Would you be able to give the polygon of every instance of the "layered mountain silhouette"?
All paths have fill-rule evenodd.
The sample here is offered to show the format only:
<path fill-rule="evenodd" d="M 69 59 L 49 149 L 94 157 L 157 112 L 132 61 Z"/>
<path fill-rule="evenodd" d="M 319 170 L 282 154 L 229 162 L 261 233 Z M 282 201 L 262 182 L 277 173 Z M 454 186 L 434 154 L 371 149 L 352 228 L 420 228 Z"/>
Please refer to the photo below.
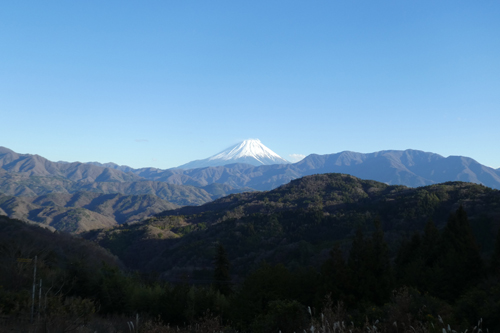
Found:
<path fill-rule="evenodd" d="M 215 199 L 228 194 L 239 193 L 243 189 L 236 189 L 228 185 L 221 184 L 217 186 L 205 187 L 201 188 L 187 185 L 163 182 L 158 180 L 148 179 L 134 173 L 120 170 L 121 166 L 111 163 L 106 167 L 95 162 L 88 163 L 72 162 L 52 162 L 38 155 L 20 154 L 4 147 L 0 147 L 0 193 L 15 196 L 37 196 L 55 192 L 60 193 L 74 193 L 80 191 L 88 191 L 106 194 L 119 193 L 128 195 L 151 194 L 178 205 L 198 205 Z"/>
<path fill-rule="evenodd" d="M 134 169 L 132 173 L 147 179 L 181 185 L 187 185 L 202 187 L 214 183 L 229 185 L 233 188 L 249 188 L 257 190 L 270 190 L 287 183 L 294 179 L 313 174 L 332 173 L 345 173 L 364 179 L 370 179 L 392 185 L 403 185 L 414 187 L 429 185 L 449 181 L 461 181 L 482 184 L 491 188 L 500 189 L 500 169 L 494 169 L 483 165 L 471 158 L 460 156 L 454 156 L 444 157 L 438 154 L 408 149 L 410 150 L 389 150 L 366 154 L 348 151 L 332 154 L 321 155 L 313 154 L 294 164 L 282 164 L 255 166 L 239 163 L 220 166 L 199 168 L 186 170 L 177 168 L 165 170 L 150 168 Z"/>
<path fill-rule="evenodd" d="M 83 181 L 92 182 L 107 181 L 127 182 L 140 180 L 141 178 L 131 173 L 127 173 L 111 168 L 100 167 L 85 163 L 76 162 L 72 163 L 58 162 L 52 162 L 38 155 L 24 154 L 18 154 L 11 150 L 4 147 L 0 147 L 0 168 L 11 173 L 17 173 L 29 176 L 46 176 L 59 177 L 74 181 Z"/>
<path fill-rule="evenodd" d="M 28 197 L 34 198 L 52 193 L 73 194 L 83 191 L 101 194 L 118 194 L 128 196 L 137 196 L 133 198 L 139 206 L 145 195 L 152 195 L 177 206 L 200 205 L 230 194 L 257 190 L 261 191 L 274 189 L 295 179 L 314 174 L 335 173 L 347 174 L 363 179 L 369 179 L 392 185 L 402 185 L 416 187 L 451 181 L 460 181 L 480 184 L 500 190 L 500 170 L 487 167 L 468 157 L 456 156 L 444 157 L 437 154 L 415 150 L 389 150 L 366 154 L 347 151 L 334 154 L 320 155 L 313 154 L 296 163 L 264 165 L 257 166 L 244 163 L 236 163 L 219 166 L 190 169 L 172 169 L 164 170 L 153 168 L 136 169 L 111 163 L 52 162 L 38 155 L 20 154 L 0 146 L 0 193 L 7 196 Z M 13 215 L 14 210 L 3 209 L 0 214 Z M 102 223 L 96 223 L 95 228 L 110 224 L 101 219 Z M 20 205 L 35 204 L 31 199 Z M 118 223 L 115 217 L 108 216 L 114 223 Z M 35 212 L 27 215 L 36 216 Z M 21 209 L 26 212 L 32 209 Z"/>
<path fill-rule="evenodd" d="M 482 165 L 471 158 L 460 156 L 444 157 L 438 154 L 416 150 L 388 150 L 366 154 L 348 151 L 332 154 L 321 155 L 313 154 L 294 164 L 252 165 L 244 163 L 236 163 L 219 166 L 188 169 L 177 168 L 164 170 L 155 168 L 144 168 L 136 169 L 111 163 L 102 164 L 97 162 L 85 163 L 52 162 L 38 155 L 18 154 L 6 148 L 0 147 L 0 176 L 4 185 L 0 181 L 0 191 L 12 195 L 38 195 L 53 192 L 74 192 L 78 190 L 94 191 L 104 193 L 145 194 L 153 194 L 179 205 L 200 204 L 224 195 L 251 190 L 269 190 L 287 183 L 292 180 L 308 175 L 334 172 L 348 174 L 364 179 L 371 179 L 392 185 L 396 184 L 415 187 L 450 181 L 461 181 L 477 183 L 500 190 L 500 169 L 495 169 Z M 17 186 L 11 185 L 6 189 L 5 178 L 20 177 L 38 177 L 41 186 L 19 186 L 30 182 L 16 182 Z M 177 194 L 189 192 L 200 199 L 193 200 L 172 200 Z M 165 188 L 165 184 L 191 186 L 188 188 Z M 216 188 L 206 186 L 214 183 L 224 185 Z M 46 191 L 39 191 L 46 187 Z M 137 183 L 146 181 L 150 183 Z"/>
<path fill-rule="evenodd" d="M 109 167 L 84 163 L 52 162 L 38 155 L 20 154 L 0 146 L 0 215 L 5 215 L 25 221 L 38 223 L 48 227 L 71 232 L 78 232 L 98 228 L 107 228 L 118 224 L 135 222 L 153 215 L 164 210 L 186 205 L 199 205 L 232 193 L 239 193 L 244 189 L 235 189 L 228 185 L 215 183 L 202 187 L 172 184 L 146 179 L 133 173 L 120 170 L 116 164 L 108 164 Z M 84 205 L 76 197 L 92 197 L 93 201 Z M 51 203 L 47 201 L 50 196 Z M 96 204 L 102 201 L 102 205 Z"/>

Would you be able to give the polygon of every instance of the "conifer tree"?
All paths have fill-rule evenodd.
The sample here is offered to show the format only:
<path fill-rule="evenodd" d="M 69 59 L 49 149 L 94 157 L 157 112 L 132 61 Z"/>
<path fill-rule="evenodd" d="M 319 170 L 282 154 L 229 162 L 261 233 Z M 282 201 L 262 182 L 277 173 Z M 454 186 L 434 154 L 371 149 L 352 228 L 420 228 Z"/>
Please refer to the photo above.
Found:
<path fill-rule="evenodd" d="M 436 287 L 441 278 L 441 268 L 435 263 L 440 259 L 441 251 L 440 246 L 441 236 L 439 231 L 431 219 L 425 224 L 424 232 L 422 236 L 418 233 L 414 234 L 410 241 L 403 242 L 400 248 L 395 262 L 396 266 L 396 271 L 399 285 L 404 285 L 416 288 L 422 292 L 429 292 L 433 293 Z"/>
<path fill-rule="evenodd" d="M 332 299 L 341 300 L 345 302 L 348 301 L 348 295 L 352 289 L 351 282 L 352 278 L 351 277 L 350 271 L 343 257 L 342 251 L 338 245 L 335 245 L 330 252 L 330 256 L 323 265 L 321 270 L 322 276 L 322 283 L 325 289 L 322 292 L 323 295 L 331 294 Z"/>
<path fill-rule="evenodd" d="M 490 269 L 491 273 L 496 275 L 500 275 L 500 230 L 499 228 L 496 239 L 494 252 L 491 259 L 490 265 Z"/>
<path fill-rule="evenodd" d="M 352 243 L 348 262 L 350 267 L 357 267 L 358 269 L 362 266 L 365 253 L 366 249 L 366 243 L 363 232 L 359 227 L 356 231 L 355 236 Z"/>
<path fill-rule="evenodd" d="M 437 228 L 433 220 L 429 220 L 425 227 L 420 250 L 422 263 L 420 265 L 416 264 L 417 269 L 415 278 L 417 282 L 416 287 L 422 292 L 429 292 L 433 294 L 440 288 L 440 282 L 442 279 L 443 269 L 438 262 L 442 258 L 444 251 L 442 247 L 442 237 L 441 233 Z"/>
<path fill-rule="evenodd" d="M 369 275 L 367 252 L 368 252 L 368 243 L 365 239 L 361 228 L 358 228 L 352 243 L 351 249 L 349 253 L 348 264 L 349 269 L 352 273 L 352 283 L 353 287 L 352 294 L 357 300 L 366 299 L 370 288 L 368 279 Z"/>
<path fill-rule="evenodd" d="M 384 239 L 384 233 L 380 221 L 376 219 L 375 224 L 376 229 L 372 236 L 370 244 L 371 246 L 369 253 L 367 255 L 368 259 L 368 263 L 370 266 L 370 276 L 374 278 L 373 284 L 371 287 L 372 301 L 380 305 L 390 297 L 393 281 L 392 273 L 389 256 L 388 246 Z"/>
<path fill-rule="evenodd" d="M 420 281 L 418 273 L 422 271 L 423 266 L 422 253 L 422 238 L 418 232 L 415 232 L 410 240 L 404 240 L 399 249 L 395 262 L 395 273 L 398 283 L 402 286 L 410 286 L 417 287 Z"/>
<path fill-rule="evenodd" d="M 222 294 L 226 295 L 230 294 L 232 290 L 231 285 L 231 280 L 229 271 L 230 269 L 230 263 L 227 257 L 227 254 L 225 249 L 221 243 L 218 243 L 216 250 L 216 253 L 213 264 L 214 264 L 214 278 L 213 287 L 217 290 Z"/>
<path fill-rule="evenodd" d="M 470 287 L 482 277 L 483 273 L 483 264 L 478 246 L 469 224 L 467 214 L 461 205 L 456 212 L 450 215 L 442 236 L 442 254 L 440 262 L 442 269 L 442 276 L 439 290 L 436 290 L 442 298 L 452 301 L 458 297 L 463 291 Z"/>
<path fill-rule="evenodd" d="M 363 299 L 373 302 L 377 304 L 381 304 L 389 297 L 392 286 L 392 275 L 387 245 L 384 239 L 384 234 L 379 221 L 375 221 L 376 230 L 370 239 L 365 240 L 361 229 L 357 230 L 355 237 L 353 241 L 348 263 L 351 273 L 351 278 L 354 291 L 354 295 L 358 300 Z"/>
<path fill-rule="evenodd" d="M 440 249 L 439 250 L 440 244 L 440 240 L 441 236 L 439 231 L 436 226 L 433 220 L 429 220 L 426 224 L 424 229 L 424 233 L 422 238 L 421 251 L 422 256 L 425 261 L 425 265 L 429 267 L 433 266 L 436 261 L 439 257 Z"/>

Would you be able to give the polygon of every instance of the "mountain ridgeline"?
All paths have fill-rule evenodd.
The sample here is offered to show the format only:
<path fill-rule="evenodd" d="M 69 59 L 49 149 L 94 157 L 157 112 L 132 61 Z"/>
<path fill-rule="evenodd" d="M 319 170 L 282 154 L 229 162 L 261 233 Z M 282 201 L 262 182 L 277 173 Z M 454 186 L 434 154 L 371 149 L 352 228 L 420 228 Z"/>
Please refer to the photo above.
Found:
<path fill-rule="evenodd" d="M 0 213 L 31 222 L 35 221 L 63 230 L 75 232 L 137 221 L 168 207 L 201 205 L 230 194 L 271 190 L 304 176 L 334 172 L 353 175 L 363 179 L 371 179 L 393 185 L 397 184 L 415 187 L 451 181 L 462 181 L 480 184 L 496 189 L 500 189 L 500 171 L 482 165 L 467 157 L 452 156 L 445 158 L 439 155 L 415 150 L 397 151 L 385 151 L 369 154 L 348 152 L 326 155 L 310 155 L 301 161 L 293 164 L 288 163 L 257 140 L 248 140 L 208 159 L 216 164 L 234 163 L 186 170 L 178 168 L 165 170 L 151 168 L 136 169 L 111 163 L 52 162 L 38 155 L 19 154 L 0 146 L 0 194 L 4 195 Z M 151 204 L 151 209 L 145 209 L 133 218 L 121 218 L 121 213 L 104 214 L 85 207 L 57 206 L 59 210 L 48 211 L 48 207 L 38 207 L 35 198 L 54 193 L 73 195 L 82 192 L 91 192 L 104 195 L 117 194 L 130 197 L 120 200 L 131 202 L 130 206 L 141 207 Z M 233 162 L 247 161 L 252 158 L 254 165 Z M 71 212 L 70 217 L 79 216 L 75 219 L 63 216 Z M 152 200 L 150 196 L 156 196 L 159 200 Z M 74 221 L 62 224 L 57 221 Z M 263 165 L 269 163 L 283 163 L 279 164 Z"/>
<path fill-rule="evenodd" d="M 135 222 L 164 210 L 186 205 L 199 205 L 232 193 L 237 193 L 245 189 L 235 189 L 228 185 L 215 183 L 202 187 L 172 184 L 164 182 L 149 180 L 135 174 L 113 168 L 85 163 L 52 162 L 38 155 L 18 154 L 6 148 L 0 147 L 0 214 L 30 222 L 40 223 L 51 228 L 72 232 L 113 226 L 118 224 Z M 83 201 L 75 198 L 92 198 L 88 203 L 78 205 Z"/>
<path fill-rule="evenodd" d="M 317 265 L 325 260 L 331 247 L 336 243 L 346 251 L 358 228 L 367 234 L 374 232 L 374 220 L 379 220 L 390 248 L 395 249 L 402 240 L 416 231 L 422 231 L 429 220 L 433 220 L 440 229 L 444 226 L 450 213 L 456 210 L 461 205 L 467 210 L 473 230 L 481 240 L 482 249 L 486 254 L 493 251 L 494 235 L 500 226 L 500 191 L 470 183 L 452 182 L 416 188 L 389 185 L 374 181 L 362 180 L 346 174 L 324 174 L 309 176 L 295 180 L 272 191 L 234 194 L 197 207 L 184 207 L 164 212 L 149 220 L 126 228 L 116 228 L 105 231 L 87 233 L 83 236 L 96 241 L 101 245 L 109 249 L 132 268 L 148 271 L 159 271 L 166 278 L 174 281 L 185 274 L 192 277 L 193 281 L 206 279 L 207 270 L 213 257 L 212 244 L 220 242 L 227 249 L 235 278 L 243 276 L 255 268 L 258 262 L 283 263 L 291 269 L 311 265 Z"/>
<path fill-rule="evenodd" d="M 240 192 L 229 186 L 206 187 L 206 189 L 190 186 L 185 186 L 148 179 L 130 172 L 120 171 L 118 166 L 111 164 L 114 168 L 100 166 L 95 163 L 82 163 L 52 162 L 38 155 L 18 154 L 6 148 L 0 147 L 0 192 L 7 195 L 22 196 L 37 196 L 55 192 L 64 193 L 74 193 L 80 191 L 87 191 L 107 194 L 112 193 L 119 193 L 127 195 L 152 194 L 178 205 L 198 205 L 231 193 Z M 206 191 L 214 190 L 217 194 L 212 194 Z"/>
<path fill-rule="evenodd" d="M 500 170 L 487 167 L 468 157 L 456 156 L 444 157 L 440 155 L 416 150 L 389 150 L 366 154 L 347 151 L 334 154 L 321 155 L 313 154 L 294 164 L 281 164 L 256 166 L 239 163 L 227 164 L 223 166 L 207 167 L 186 170 L 182 169 L 173 169 L 163 170 L 151 168 L 134 169 L 130 172 L 147 179 L 181 185 L 189 185 L 199 187 L 214 183 L 219 183 L 228 185 L 235 189 L 246 188 L 262 191 L 274 189 L 294 179 L 309 175 L 327 173 L 343 173 L 352 175 L 362 179 L 370 179 L 392 185 L 403 185 L 413 187 L 435 184 L 450 181 L 461 181 L 482 184 L 491 188 L 500 189 Z"/>
<path fill-rule="evenodd" d="M 214 183 L 226 185 L 224 194 L 228 194 L 251 190 L 269 190 L 285 184 L 294 179 L 313 174 L 330 173 L 345 173 L 364 179 L 370 179 L 393 185 L 401 185 L 416 187 L 451 181 L 460 181 L 477 183 L 493 188 L 500 189 L 500 169 L 495 169 L 485 166 L 470 158 L 461 156 L 444 157 L 440 155 L 416 150 L 389 150 L 366 154 L 347 151 L 334 154 L 318 155 L 313 153 L 295 164 L 252 165 L 234 162 L 238 159 L 227 159 L 224 165 L 191 169 L 174 168 L 165 170 L 154 168 L 144 168 L 136 169 L 111 163 L 102 164 L 97 162 L 81 163 L 51 162 L 37 155 L 17 154 L 6 148 L 0 147 L 0 177 L 4 178 L 15 174 L 24 176 L 49 177 L 66 181 L 52 184 L 52 187 L 64 188 L 73 186 L 83 190 L 105 191 L 101 186 L 88 184 L 110 182 L 134 184 L 143 181 L 150 181 L 178 185 L 184 185 L 202 188 Z M 18 195 L 34 195 L 35 186 L 27 186 L 15 189 L 19 194 L 8 193 L 4 190 L 13 191 L 13 186 L 0 188 L 5 194 Z M 163 199 L 182 205 L 190 204 L 188 200 L 178 201 L 160 194 Z M 149 187 L 154 188 L 160 185 L 150 183 Z M 149 189 L 149 194 L 155 194 L 153 189 Z M 200 201 L 193 201 L 191 204 L 200 204 Z M 69 180 L 78 184 L 68 184 Z M 51 185 L 46 185 L 52 191 Z"/>

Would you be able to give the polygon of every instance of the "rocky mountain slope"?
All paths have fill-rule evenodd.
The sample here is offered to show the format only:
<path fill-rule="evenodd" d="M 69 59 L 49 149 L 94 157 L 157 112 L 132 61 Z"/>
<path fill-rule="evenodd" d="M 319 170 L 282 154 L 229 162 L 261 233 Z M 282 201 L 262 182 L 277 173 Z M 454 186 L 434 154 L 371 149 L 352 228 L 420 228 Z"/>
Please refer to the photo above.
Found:
<path fill-rule="evenodd" d="M 161 199 L 153 195 L 137 195 L 103 194 L 88 192 L 77 192 L 72 194 L 64 193 L 53 193 L 35 197 L 19 197 L 0 195 L 0 215 L 4 215 L 24 221 L 36 223 L 59 230 L 70 232 L 79 232 L 99 228 L 109 228 L 120 224 L 137 222 L 165 210 L 178 208 L 178 206 Z"/>
<path fill-rule="evenodd" d="M 119 169 L 114 163 L 103 166 L 84 163 L 52 162 L 38 155 L 19 154 L 0 146 L 0 214 L 30 222 L 40 223 L 48 227 L 69 232 L 79 232 L 96 228 L 108 228 L 118 224 L 134 222 L 148 217 L 164 210 L 186 205 L 199 205 L 232 193 L 237 193 L 243 191 L 224 184 L 211 184 L 201 187 L 165 183 L 161 181 L 149 180 L 130 172 L 126 167 Z"/>
<path fill-rule="evenodd" d="M 201 188 L 172 183 L 166 183 L 160 180 L 147 179 L 137 174 L 131 173 L 125 166 L 124 171 L 109 167 L 84 163 L 52 162 L 38 155 L 18 154 L 4 147 L 0 147 L 0 193 L 16 196 L 37 196 L 50 193 L 74 193 L 78 191 L 87 191 L 106 194 L 113 193 L 118 193 L 130 195 L 151 194 L 178 205 L 198 205 L 228 194 L 243 191 L 227 185 L 217 185 Z M 107 165 L 120 168 L 113 163 Z"/>
<path fill-rule="evenodd" d="M 27 176 L 19 174 L 6 173 L 0 176 L 0 192 L 7 195 L 20 196 L 37 196 L 52 193 L 74 193 L 80 191 L 86 191 L 106 194 L 115 193 L 119 193 L 128 195 L 147 194 L 155 195 L 164 200 L 166 200 L 178 205 L 198 205 L 212 200 L 221 196 L 217 194 L 213 196 L 205 190 L 191 186 L 178 185 L 155 181 L 144 180 L 132 182 L 76 182 L 57 177 Z"/>

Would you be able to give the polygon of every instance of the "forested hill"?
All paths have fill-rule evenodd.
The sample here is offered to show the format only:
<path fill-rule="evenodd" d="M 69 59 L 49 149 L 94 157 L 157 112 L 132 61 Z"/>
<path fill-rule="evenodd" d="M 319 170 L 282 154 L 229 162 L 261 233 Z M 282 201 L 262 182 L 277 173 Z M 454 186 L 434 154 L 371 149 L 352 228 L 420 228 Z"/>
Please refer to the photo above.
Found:
<path fill-rule="evenodd" d="M 290 267 L 316 265 L 324 261 L 333 244 L 340 244 L 343 249 L 348 250 L 356 229 L 361 228 L 367 235 L 374 230 L 374 221 L 379 219 L 390 247 L 394 250 L 402 240 L 413 232 L 423 230 L 425 224 L 432 219 L 439 228 L 443 227 L 450 213 L 462 205 L 468 213 L 473 230 L 480 241 L 484 254 L 492 251 L 494 241 L 493 236 L 500 225 L 500 192 L 481 185 L 459 182 L 452 182 L 417 188 L 387 185 L 379 182 L 363 180 L 344 174 L 324 174 L 305 177 L 268 192 L 235 194 L 198 207 L 187 207 L 165 212 L 139 225 L 99 232 L 90 233 L 85 236 L 108 248 L 132 268 L 149 271 L 153 270 L 162 272 L 166 278 L 174 279 L 187 273 L 195 279 L 203 280 L 214 254 L 212 250 L 214 242 L 219 242 L 226 247 L 235 275 L 244 275 L 263 260 L 273 263 L 281 262 Z"/>

